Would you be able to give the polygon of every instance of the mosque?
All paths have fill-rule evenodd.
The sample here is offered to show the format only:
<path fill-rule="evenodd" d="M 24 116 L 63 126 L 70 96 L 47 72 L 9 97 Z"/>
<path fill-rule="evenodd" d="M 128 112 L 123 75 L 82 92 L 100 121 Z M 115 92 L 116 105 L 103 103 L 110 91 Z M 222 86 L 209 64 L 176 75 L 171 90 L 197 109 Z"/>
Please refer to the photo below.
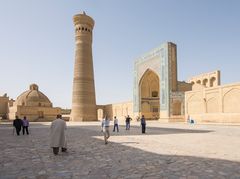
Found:
<path fill-rule="evenodd" d="M 220 71 L 218 70 L 189 78 L 186 82 L 177 80 L 177 45 L 171 42 L 167 42 L 136 59 L 134 67 L 134 76 L 133 101 L 106 105 L 98 107 L 98 116 L 100 119 L 102 114 L 107 113 L 111 115 L 111 117 L 116 116 L 123 120 L 127 114 L 136 119 L 143 115 L 149 120 L 153 120 L 156 119 L 163 122 L 186 122 L 189 118 L 193 119 L 198 123 L 205 123 L 209 122 L 216 123 L 240 123 L 240 83 L 221 85 L 221 80 Z"/>
<path fill-rule="evenodd" d="M 198 123 L 212 122 L 217 123 L 240 123 L 240 83 L 221 85 L 220 71 L 218 70 L 193 77 L 186 81 L 178 81 L 177 64 L 177 45 L 171 42 L 167 42 L 141 56 L 135 60 L 134 67 L 134 74 L 133 101 L 104 105 L 96 105 L 93 68 L 92 51 L 92 33 L 94 26 L 94 20 L 84 12 L 82 14 L 78 14 L 73 17 L 75 32 L 75 43 L 76 47 L 75 54 L 75 61 L 73 82 L 72 103 L 72 107 L 70 117 L 70 121 L 95 121 L 101 119 L 107 114 L 112 118 L 116 116 L 121 120 L 125 120 L 125 116 L 129 115 L 134 119 L 138 119 L 141 115 L 145 116 L 147 120 L 158 120 L 162 122 L 186 122 L 190 117 Z M 53 107 L 51 101 L 43 93 L 39 91 L 37 84 L 32 84 L 29 89 L 21 94 L 15 101 L 9 99 L 6 94 L 0 97 L 0 117 L 13 119 L 18 114 L 21 118 L 25 115 L 32 120 L 44 119 L 54 119 L 57 114 L 61 113 L 61 109 Z"/>
<path fill-rule="evenodd" d="M 9 98 L 6 93 L 4 96 L 0 96 L 0 117 L 4 119 L 4 118 L 9 119 L 15 119 L 16 114 L 17 115 L 21 118 L 25 117 L 26 115 L 28 119 L 32 121 L 50 121 L 56 118 L 56 115 L 61 113 L 61 108 L 54 108 L 51 102 L 46 95 L 43 94 L 39 89 L 38 85 L 34 84 L 30 84 L 29 90 L 24 91 L 23 93 L 18 96 L 16 100 L 9 100 Z"/>

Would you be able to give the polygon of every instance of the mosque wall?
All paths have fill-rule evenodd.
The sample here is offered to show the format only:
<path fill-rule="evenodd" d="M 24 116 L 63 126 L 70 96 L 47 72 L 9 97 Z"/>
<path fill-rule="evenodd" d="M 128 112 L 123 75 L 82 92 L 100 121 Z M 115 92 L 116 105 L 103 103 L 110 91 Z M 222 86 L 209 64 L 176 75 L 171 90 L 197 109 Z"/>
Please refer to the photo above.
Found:
<path fill-rule="evenodd" d="M 16 101 L 12 100 L 12 99 L 7 102 L 9 112 L 7 117 L 11 120 L 15 119 L 16 115 L 18 115 L 21 119 L 25 116 L 31 121 L 50 121 L 55 119 L 58 114 L 61 114 L 61 108 L 56 107 L 52 107 L 52 103 L 51 102 L 46 95 L 43 94 L 39 89 L 38 85 L 34 84 L 29 85 L 29 90 L 26 91 L 22 93 L 18 96 Z"/>
<path fill-rule="evenodd" d="M 132 101 L 126 101 L 128 102 L 117 103 L 105 105 L 99 105 L 97 106 L 98 110 L 98 120 L 101 120 L 106 114 L 111 118 L 109 119 L 113 119 L 115 115 L 118 118 L 120 123 L 124 123 L 125 122 L 125 118 L 128 114 L 131 118 L 135 119 L 135 117 L 133 113 L 133 105 Z"/>
<path fill-rule="evenodd" d="M 178 78 L 177 71 L 177 48 L 176 44 L 169 42 L 168 45 L 168 52 L 169 66 L 170 70 L 169 75 L 170 80 L 169 78 L 171 89 L 173 91 L 177 91 L 178 85 L 177 76 Z"/>
<path fill-rule="evenodd" d="M 196 120 L 196 122 L 200 122 L 233 123 L 240 122 L 240 83 L 230 84 L 226 85 L 213 87 L 209 88 L 195 89 L 192 91 L 185 93 L 185 109 L 186 119 L 188 115 L 192 118 Z"/>
<path fill-rule="evenodd" d="M 162 120 L 168 120 L 171 115 L 170 110 L 170 92 L 178 90 L 177 73 L 177 52 L 176 45 L 171 42 L 167 42 L 145 54 L 140 57 L 135 61 L 134 70 L 134 87 L 133 91 L 134 95 L 133 100 L 133 107 L 134 113 L 138 113 L 139 115 L 144 114 L 147 119 L 152 119 L 156 118 Z M 152 90 L 153 79 L 156 79 L 155 75 L 157 77 L 158 89 L 156 90 Z M 153 76 L 151 78 L 147 76 Z"/>
<path fill-rule="evenodd" d="M 12 106 L 10 107 L 9 108 L 9 114 L 8 115 L 9 119 L 13 119 L 11 120 L 15 119 L 15 117 L 17 114 L 17 106 Z"/>
<path fill-rule="evenodd" d="M 183 81 L 178 81 L 178 89 L 177 87 L 178 91 L 182 92 L 189 91 L 193 90 L 192 89 L 192 84 L 184 82 L 185 81 L 181 82 Z"/>
<path fill-rule="evenodd" d="M 7 118 L 8 110 L 8 105 L 9 97 L 6 96 L 8 95 L 2 95 L 4 96 L 0 96 L 0 118 Z"/>
<path fill-rule="evenodd" d="M 221 84 L 220 79 L 220 72 L 221 71 L 217 70 L 216 71 L 205 73 L 195 76 L 189 79 L 188 82 L 192 84 L 192 85 L 197 84 L 203 85 L 204 86 L 208 88 L 208 87 L 212 87 L 219 86 Z"/>
<path fill-rule="evenodd" d="M 170 112 L 171 116 L 184 115 L 184 92 L 171 92 L 170 99 Z"/>
<path fill-rule="evenodd" d="M 61 108 L 55 108 L 45 107 L 41 107 L 23 106 L 12 106 L 14 107 L 10 107 L 9 110 L 10 111 L 9 116 L 10 119 L 15 119 L 16 114 L 17 115 L 21 118 L 22 118 L 25 116 L 30 120 L 34 121 L 35 120 L 40 121 L 38 120 L 44 119 L 44 121 L 47 120 L 51 120 L 55 119 L 57 114 L 61 114 Z"/>

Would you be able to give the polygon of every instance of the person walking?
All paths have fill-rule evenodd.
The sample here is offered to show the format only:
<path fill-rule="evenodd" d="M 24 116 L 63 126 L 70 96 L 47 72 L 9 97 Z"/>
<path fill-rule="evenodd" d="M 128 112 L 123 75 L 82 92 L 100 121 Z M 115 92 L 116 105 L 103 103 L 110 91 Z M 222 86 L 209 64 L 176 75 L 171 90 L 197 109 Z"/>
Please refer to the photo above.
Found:
<path fill-rule="evenodd" d="M 20 134 L 21 129 L 22 125 L 22 121 L 17 115 L 16 118 L 13 122 L 13 126 L 15 127 L 17 135 L 19 136 Z"/>
<path fill-rule="evenodd" d="M 63 149 L 60 151 L 65 152 L 67 151 L 67 143 L 65 134 L 66 128 L 67 130 L 66 122 L 63 120 L 61 115 L 57 115 L 57 117 L 51 124 L 51 128 L 50 126 L 51 132 L 50 144 L 53 149 L 53 153 L 56 155 L 58 154 L 59 150 L 59 148 Z"/>
<path fill-rule="evenodd" d="M 24 136 L 25 133 L 25 129 L 26 130 L 26 134 L 29 135 L 28 126 L 29 128 L 29 122 L 26 117 L 25 115 L 22 121 L 23 130 L 22 128 L 23 132 L 22 130 Z"/>
<path fill-rule="evenodd" d="M 144 115 L 142 115 L 141 122 L 142 129 L 142 133 L 145 133 L 146 129 L 146 121 Z"/>
<path fill-rule="evenodd" d="M 109 128 L 110 124 L 110 121 L 107 114 L 104 119 L 102 121 L 102 130 L 104 134 L 104 140 L 106 145 L 108 143 L 108 139 L 110 136 Z"/>
<path fill-rule="evenodd" d="M 115 132 L 115 128 L 117 128 L 117 132 L 119 132 L 119 131 L 118 118 L 117 120 L 116 116 L 114 116 L 114 127 L 113 132 Z"/>

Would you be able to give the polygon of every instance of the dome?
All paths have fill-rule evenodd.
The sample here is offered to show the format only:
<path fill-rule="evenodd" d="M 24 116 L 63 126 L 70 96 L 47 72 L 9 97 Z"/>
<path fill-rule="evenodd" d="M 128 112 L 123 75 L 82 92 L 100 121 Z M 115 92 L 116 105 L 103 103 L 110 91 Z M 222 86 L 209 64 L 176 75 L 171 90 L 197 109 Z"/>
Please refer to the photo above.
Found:
<path fill-rule="evenodd" d="M 38 90 L 38 85 L 34 84 L 31 84 L 28 90 L 24 92 L 20 95 L 18 96 L 16 101 L 17 105 L 24 106 L 37 106 L 48 107 L 52 107 L 52 103 L 51 102 L 48 98 L 48 97 Z"/>

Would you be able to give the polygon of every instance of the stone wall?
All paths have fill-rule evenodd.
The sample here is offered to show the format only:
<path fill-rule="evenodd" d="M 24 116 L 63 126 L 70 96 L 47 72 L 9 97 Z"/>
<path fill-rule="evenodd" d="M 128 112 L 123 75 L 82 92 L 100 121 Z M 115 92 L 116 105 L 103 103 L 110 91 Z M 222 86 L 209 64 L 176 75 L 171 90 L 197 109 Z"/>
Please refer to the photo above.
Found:
<path fill-rule="evenodd" d="M 8 98 L 5 94 L 4 96 L 0 96 L 0 118 L 5 118 L 9 117 L 7 116 L 8 112 L 8 106 L 9 96 Z"/>
<path fill-rule="evenodd" d="M 183 81 L 184 82 L 178 81 L 178 91 L 183 92 L 187 91 L 191 91 L 192 89 L 192 84 L 191 83 L 187 83 Z"/>
<path fill-rule="evenodd" d="M 199 122 L 206 122 L 229 123 L 240 123 L 240 83 L 235 83 L 233 84 L 219 86 L 208 88 L 196 89 L 192 91 L 185 93 L 185 109 L 186 119 L 188 115 L 192 118 Z"/>
<path fill-rule="evenodd" d="M 13 120 L 17 114 L 20 118 L 23 118 L 25 116 L 31 121 L 35 121 L 41 119 L 42 121 L 46 121 L 53 120 L 56 118 L 57 114 L 61 114 L 61 108 L 42 107 L 41 107 L 23 106 L 14 106 L 9 108 L 9 119 Z"/>
<path fill-rule="evenodd" d="M 128 102 L 117 103 L 113 104 L 103 105 L 99 105 L 97 106 L 98 110 L 98 120 L 101 120 L 105 115 L 106 113 L 112 119 L 113 119 L 115 115 L 119 120 L 120 124 L 121 123 L 125 122 L 125 116 L 130 115 L 128 116 L 132 117 L 134 120 L 135 118 L 133 114 L 133 105 L 132 101 L 128 101 Z"/>

